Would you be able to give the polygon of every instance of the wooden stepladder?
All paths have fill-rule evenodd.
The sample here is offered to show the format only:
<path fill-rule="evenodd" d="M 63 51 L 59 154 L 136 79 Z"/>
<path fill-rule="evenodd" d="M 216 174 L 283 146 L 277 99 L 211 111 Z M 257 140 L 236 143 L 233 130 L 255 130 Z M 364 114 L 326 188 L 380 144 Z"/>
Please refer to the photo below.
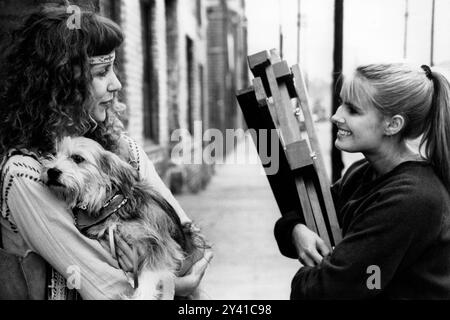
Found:
<path fill-rule="evenodd" d="M 320 236 L 330 248 L 341 241 L 341 232 L 337 218 L 328 180 L 313 123 L 305 83 L 299 66 L 295 65 L 290 69 L 286 61 L 282 61 L 274 52 L 264 51 L 248 57 L 249 66 L 254 76 L 253 86 L 238 92 L 237 97 L 249 129 L 253 129 L 257 132 L 253 137 L 257 150 L 261 157 L 261 145 L 265 146 L 271 154 L 278 154 L 278 168 L 276 172 L 269 172 L 264 164 L 270 185 L 282 215 L 294 211 L 301 215 L 306 225 Z M 277 139 L 278 153 L 271 149 L 271 139 Z M 306 130 L 302 130 L 300 118 L 303 114 L 304 126 Z"/>

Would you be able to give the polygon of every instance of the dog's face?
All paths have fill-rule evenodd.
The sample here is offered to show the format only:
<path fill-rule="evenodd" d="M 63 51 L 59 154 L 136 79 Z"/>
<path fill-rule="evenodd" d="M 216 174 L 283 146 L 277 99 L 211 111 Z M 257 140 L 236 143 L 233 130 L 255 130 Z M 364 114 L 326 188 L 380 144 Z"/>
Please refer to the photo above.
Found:
<path fill-rule="evenodd" d="M 86 207 L 88 212 L 92 214 L 98 213 L 106 200 L 110 197 L 113 189 L 119 184 L 131 183 L 134 173 L 131 167 L 116 155 L 103 149 L 98 143 L 90 139 L 82 137 L 73 138 L 67 137 L 57 144 L 57 154 L 53 157 L 42 161 L 44 168 L 42 174 L 43 181 L 61 198 L 72 208 L 78 205 Z"/>

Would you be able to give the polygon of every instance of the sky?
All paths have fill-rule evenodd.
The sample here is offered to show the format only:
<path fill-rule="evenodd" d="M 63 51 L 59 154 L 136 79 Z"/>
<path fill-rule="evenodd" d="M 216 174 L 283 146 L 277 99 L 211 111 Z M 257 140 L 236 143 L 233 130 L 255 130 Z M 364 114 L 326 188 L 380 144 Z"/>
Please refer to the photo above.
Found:
<path fill-rule="evenodd" d="M 359 64 L 371 62 L 402 61 L 404 57 L 405 11 L 407 1 L 409 14 L 408 19 L 406 61 L 418 64 L 430 64 L 431 24 L 432 0 L 344 0 L 344 71 L 350 70 Z M 272 48 L 279 48 L 279 31 L 281 26 L 284 37 L 283 51 L 285 60 L 291 65 L 297 63 L 297 22 L 298 0 L 246 0 L 246 12 L 248 20 L 248 28 L 249 54 Z M 301 42 L 300 64 L 310 80 L 331 81 L 333 42 L 333 30 L 334 0 L 301 0 Z M 450 12 L 450 0 L 436 0 L 434 62 L 439 63 L 450 60 L 450 20 L 448 16 Z"/>
<path fill-rule="evenodd" d="M 432 0 L 344 0 L 344 39 L 343 66 L 344 72 L 348 72 L 361 64 L 368 63 L 405 61 L 415 65 L 430 64 Z M 300 66 L 304 73 L 307 81 L 309 97 L 312 106 L 320 105 L 326 116 L 331 116 L 333 46 L 334 0 L 301 0 L 301 7 Z M 279 47 L 279 36 L 280 24 L 284 37 L 283 57 L 290 65 L 297 64 L 297 22 L 298 0 L 246 0 L 246 13 L 248 21 L 248 54 Z M 434 60 L 435 64 L 447 63 L 450 68 L 450 0 L 435 0 L 436 6 L 435 13 Z M 404 59 L 405 19 L 406 3 L 408 3 L 408 13 L 406 59 Z M 358 155 L 344 153 L 344 162 L 348 165 L 357 159 Z M 445 73 L 450 76 L 448 67 Z"/>

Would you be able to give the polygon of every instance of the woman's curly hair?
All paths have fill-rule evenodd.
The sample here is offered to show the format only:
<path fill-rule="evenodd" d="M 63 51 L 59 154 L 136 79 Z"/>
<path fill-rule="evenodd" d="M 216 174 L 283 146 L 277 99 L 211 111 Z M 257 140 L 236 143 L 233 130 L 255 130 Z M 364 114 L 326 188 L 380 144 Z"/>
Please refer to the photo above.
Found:
<path fill-rule="evenodd" d="M 92 77 L 88 57 L 108 54 L 123 43 L 123 35 L 118 25 L 112 21 L 89 11 L 82 11 L 80 28 L 68 28 L 68 20 L 71 15 L 64 6 L 46 5 L 27 17 L 21 27 L 12 33 L 0 63 L 0 156 L 12 148 L 26 148 L 45 155 L 54 151 L 55 142 L 65 135 L 84 135 L 96 140 L 105 148 L 112 151 L 116 150 L 120 133 L 118 121 L 113 112 L 107 111 L 107 119 L 92 131 L 92 119 L 89 115 L 91 97 L 90 88 Z"/>

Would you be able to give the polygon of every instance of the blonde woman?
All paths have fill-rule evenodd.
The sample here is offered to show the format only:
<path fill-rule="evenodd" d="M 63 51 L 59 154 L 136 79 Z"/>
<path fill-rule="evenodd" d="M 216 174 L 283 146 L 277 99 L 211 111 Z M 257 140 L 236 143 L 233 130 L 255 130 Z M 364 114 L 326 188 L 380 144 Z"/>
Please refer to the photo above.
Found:
<path fill-rule="evenodd" d="M 338 136 L 335 142 L 336 147 L 347 152 L 363 152 L 365 159 L 354 163 L 339 181 L 331 187 L 344 239 L 332 250 L 294 214 L 280 219 L 275 226 L 275 234 L 282 253 L 288 256 L 299 258 L 303 265 L 293 279 L 291 299 L 450 299 L 450 166 L 449 162 L 450 142 L 450 85 L 442 74 L 425 66 L 412 67 L 404 64 L 372 64 L 359 67 L 344 82 L 341 94 L 342 104 L 332 118 L 332 123 L 338 127 Z M 407 147 L 407 140 L 421 137 L 425 152 L 423 156 Z"/>

